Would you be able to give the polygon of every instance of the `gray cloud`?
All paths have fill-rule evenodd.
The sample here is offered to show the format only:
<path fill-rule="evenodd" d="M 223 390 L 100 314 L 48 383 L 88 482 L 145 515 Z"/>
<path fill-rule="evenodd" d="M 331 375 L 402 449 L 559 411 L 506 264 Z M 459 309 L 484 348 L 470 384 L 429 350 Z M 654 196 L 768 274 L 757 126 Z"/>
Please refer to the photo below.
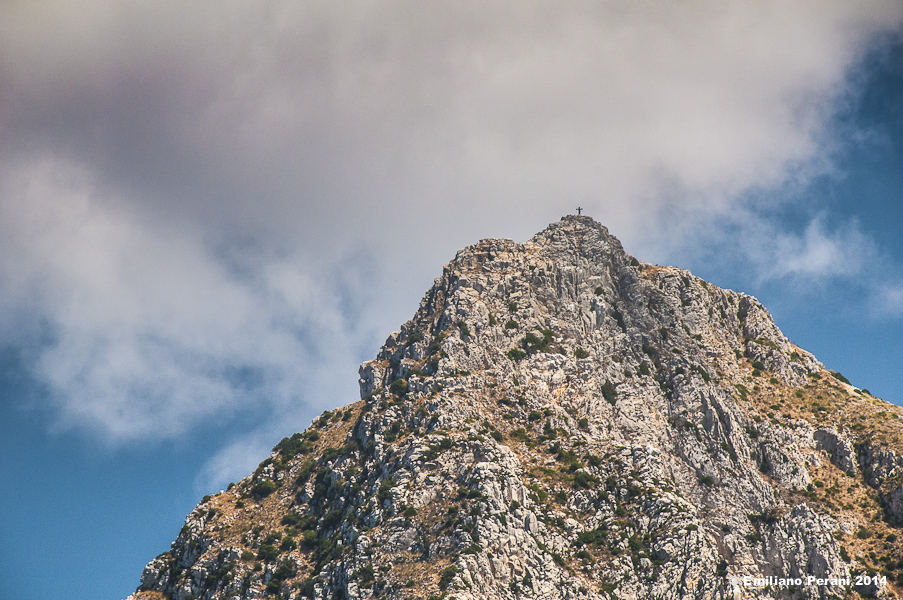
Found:
<path fill-rule="evenodd" d="M 34 369 L 53 392 L 60 427 L 87 428 L 112 441 L 178 436 L 209 418 L 227 419 L 263 402 L 272 420 L 309 418 L 309 410 L 344 403 L 354 391 L 354 364 L 412 312 L 420 295 L 458 247 L 485 236 L 524 238 L 580 203 L 638 253 L 665 257 L 698 236 L 700 228 L 736 212 L 755 213 L 749 190 L 776 190 L 829 170 L 838 142 L 825 127 L 834 110 L 856 93 L 845 78 L 878 34 L 901 26 L 903 6 L 896 2 L 457 3 L 220 2 L 214 5 L 161 2 L 118 3 L 10 2 L 0 7 L 0 146 L 4 182 L 0 199 L 0 317 L 7 339 L 35 345 L 21 316 L 48 323 L 54 337 L 41 340 Z M 788 273 L 817 271 L 833 242 L 817 228 L 785 246 L 801 258 L 781 266 Z"/>
<path fill-rule="evenodd" d="M 17 227 L 5 234 L 5 251 L 0 261 L 9 305 L 37 299 L 36 312 L 51 319 L 52 342 L 45 346 L 35 367 L 54 391 L 62 425 L 88 425 L 113 440 L 178 436 L 201 422 L 235 416 L 242 404 L 263 399 L 276 407 L 297 398 L 324 401 L 324 395 L 353 389 L 353 375 L 349 386 L 337 386 L 326 376 L 313 392 L 302 389 L 328 363 L 353 373 L 358 351 L 353 341 L 355 309 L 343 312 L 340 281 L 352 282 L 354 272 L 335 278 L 317 268 L 305 268 L 304 256 L 263 256 L 244 251 L 244 274 L 234 251 L 229 257 L 213 255 L 200 239 L 176 228 L 160 229 L 138 220 L 126 207 L 108 208 L 95 201 L 96 188 L 74 167 L 63 170 L 55 163 L 11 174 L 4 189 L 6 218 Z M 12 336 L 20 323 L 6 321 L 2 331 Z M 21 298 L 14 292 L 24 289 L 30 291 Z"/>

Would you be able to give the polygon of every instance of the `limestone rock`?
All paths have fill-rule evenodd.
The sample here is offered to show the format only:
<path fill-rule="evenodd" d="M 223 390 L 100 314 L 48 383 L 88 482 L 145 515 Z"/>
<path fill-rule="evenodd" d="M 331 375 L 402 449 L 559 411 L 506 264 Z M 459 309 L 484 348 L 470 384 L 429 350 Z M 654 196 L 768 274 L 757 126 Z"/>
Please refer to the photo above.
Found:
<path fill-rule="evenodd" d="M 490 600 L 537 599 L 820 598 L 898 593 L 901 556 L 893 541 L 903 516 L 900 410 L 855 388 L 785 338 L 757 299 L 706 283 L 684 270 L 640 263 L 605 228 L 587 217 L 569 216 L 522 244 L 507 240 L 484 240 L 459 252 L 424 297 L 414 317 L 389 336 L 377 356 L 359 369 L 361 401 L 323 414 L 304 432 L 282 440 L 255 473 L 195 508 L 172 548 L 149 563 L 134 598 L 245 600 L 260 598 L 445 598 Z M 743 577 L 849 579 L 861 573 L 879 576 L 876 585 L 839 587 L 826 584 L 746 588 Z"/>

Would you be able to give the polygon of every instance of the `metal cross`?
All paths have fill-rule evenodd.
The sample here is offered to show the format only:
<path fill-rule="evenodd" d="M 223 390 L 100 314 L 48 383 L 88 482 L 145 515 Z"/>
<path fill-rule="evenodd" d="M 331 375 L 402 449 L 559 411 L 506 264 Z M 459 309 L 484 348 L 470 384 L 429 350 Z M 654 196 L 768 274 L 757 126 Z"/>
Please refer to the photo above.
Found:
<path fill-rule="evenodd" d="M 582 212 L 583 208 L 579 206 L 578 206 L 576 210 L 579 216 Z"/>

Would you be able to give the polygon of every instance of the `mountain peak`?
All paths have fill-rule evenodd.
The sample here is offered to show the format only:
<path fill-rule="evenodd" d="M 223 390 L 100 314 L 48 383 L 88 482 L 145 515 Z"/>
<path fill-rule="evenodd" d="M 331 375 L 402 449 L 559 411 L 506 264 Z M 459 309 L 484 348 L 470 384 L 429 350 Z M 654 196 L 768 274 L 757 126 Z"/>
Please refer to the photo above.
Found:
<path fill-rule="evenodd" d="M 892 575 L 855 581 L 855 575 L 879 568 L 876 551 L 885 553 L 885 565 L 903 559 L 892 545 L 903 514 L 900 410 L 858 389 L 786 339 L 758 300 L 699 280 L 686 270 L 643 263 L 626 253 L 618 240 L 589 216 L 568 215 L 524 243 L 489 238 L 459 251 L 426 293 L 415 313 L 360 370 L 361 401 L 321 415 L 307 431 L 282 440 L 256 472 L 228 491 L 206 500 L 193 512 L 172 548 L 145 568 L 139 598 L 359 598 L 623 598 L 742 597 L 744 576 L 848 580 L 842 590 L 822 581 L 755 589 L 761 597 L 823 598 L 833 594 L 887 595 L 897 589 Z"/>

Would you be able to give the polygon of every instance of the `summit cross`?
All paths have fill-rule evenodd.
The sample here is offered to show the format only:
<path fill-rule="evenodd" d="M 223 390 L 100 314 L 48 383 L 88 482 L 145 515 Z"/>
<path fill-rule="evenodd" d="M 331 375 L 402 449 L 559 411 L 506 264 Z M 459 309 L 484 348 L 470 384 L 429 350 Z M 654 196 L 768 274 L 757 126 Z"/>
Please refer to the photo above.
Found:
<path fill-rule="evenodd" d="M 583 208 L 579 206 L 576 209 L 578 215 L 581 215 Z"/>

